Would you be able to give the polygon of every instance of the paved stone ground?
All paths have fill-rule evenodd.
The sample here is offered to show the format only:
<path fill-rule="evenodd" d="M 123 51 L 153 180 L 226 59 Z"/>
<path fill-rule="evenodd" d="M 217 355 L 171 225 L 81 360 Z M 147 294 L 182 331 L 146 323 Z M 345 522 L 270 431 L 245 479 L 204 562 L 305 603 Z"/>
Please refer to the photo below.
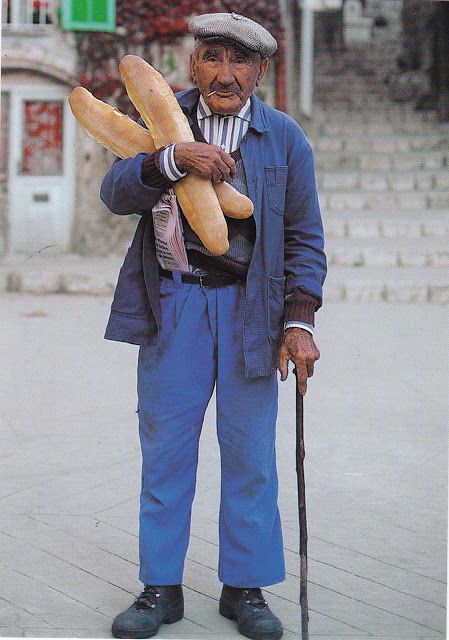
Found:
<path fill-rule="evenodd" d="M 325 285 L 325 296 L 328 301 L 345 302 L 426 302 L 446 305 L 449 301 L 449 279 L 448 274 L 449 254 L 447 250 L 449 222 L 440 220 L 442 226 L 435 224 L 435 238 L 441 231 L 441 236 L 438 241 L 444 249 L 434 252 L 435 263 L 426 263 L 426 242 L 405 241 L 401 249 L 393 248 L 391 239 L 377 238 L 382 244 L 381 248 L 367 237 L 373 230 L 373 220 L 354 223 L 353 232 L 354 238 L 344 239 L 337 237 L 345 233 L 343 221 L 326 222 L 332 237 L 328 240 L 326 249 L 329 260 L 329 269 Z M 4 256 L 0 261 L 0 292 L 10 292 L 40 294 L 60 293 L 82 295 L 109 296 L 113 294 L 123 256 L 115 255 L 104 257 L 85 257 L 74 254 L 62 254 L 50 248 L 44 249 L 40 252 Z M 398 266 L 397 252 L 407 261 L 407 265 Z M 358 239 L 354 234 L 356 229 L 362 237 Z M 374 226 L 380 224 L 375 219 Z"/>
<path fill-rule="evenodd" d="M 445 638 L 446 568 L 446 444 L 448 355 L 447 348 L 448 309 L 442 305 L 373 303 L 357 304 L 334 302 L 320 312 L 316 339 L 323 353 L 305 401 L 307 507 L 309 524 L 309 576 L 310 638 L 317 640 L 429 640 Z M 1 337 L 0 419 L 1 423 L 0 506 L 0 636 L 109 637 L 111 618 L 129 604 L 141 588 L 137 578 L 137 505 L 139 489 L 139 454 L 135 410 L 135 348 L 102 340 L 110 299 L 106 297 L 2 294 L 0 307 Z M 178 624 L 161 628 L 160 638 L 218 639 L 239 637 L 233 623 L 217 615 L 220 586 L 216 580 L 219 462 L 212 401 L 205 420 L 191 540 L 185 572 L 186 618 Z M 281 386 L 278 437 L 282 513 L 288 574 L 287 581 L 266 590 L 273 609 L 284 620 L 286 638 L 299 638 L 299 569 L 294 460 L 294 388 L 292 376 Z"/>

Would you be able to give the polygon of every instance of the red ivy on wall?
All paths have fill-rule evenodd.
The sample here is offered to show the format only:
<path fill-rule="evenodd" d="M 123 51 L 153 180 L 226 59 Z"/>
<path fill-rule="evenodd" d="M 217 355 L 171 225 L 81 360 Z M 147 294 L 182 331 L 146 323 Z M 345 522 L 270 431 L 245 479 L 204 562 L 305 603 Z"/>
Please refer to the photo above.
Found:
<path fill-rule="evenodd" d="M 149 44 L 155 41 L 162 43 L 174 43 L 188 32 L 187 21 L 191 15 L 205 13 L 234 11 L 256 20 L 262 24 L 281 42 L 282 32 L 280 12 L 278 0 L 177 0 L 117 0 L 117 21 L 118 33 L 87 32 L 78 34 L 78 45 L 80 64 L 80 80 L 95 96 L 113 103 L 120 109 L 133 117 L 137 115 L 125 92 L 118 68 L 118 61 L 127 53 L 133 53 L 142 57 L 151 63 Z"/>

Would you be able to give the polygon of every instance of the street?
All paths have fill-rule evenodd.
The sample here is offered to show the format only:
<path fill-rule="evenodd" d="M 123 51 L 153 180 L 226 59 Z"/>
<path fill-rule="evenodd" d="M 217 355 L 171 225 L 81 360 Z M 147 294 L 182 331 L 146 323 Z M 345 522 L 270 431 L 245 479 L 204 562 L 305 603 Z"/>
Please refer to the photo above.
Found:
<path fill-rule="evenodd" d="M 317 313 L 316 343 L 322 353 L 305 399 L 306 494 L 309 535 L 309 637 L 318 640 L 363 640 L 367 638 L 425 640 L 445 638 L 447 486 L 448 306 L 413 304 L 331 302 Z M 136 347 L 102 339 L 110 303 L 109 297 L 13 294 L 2 293 L 0 309 L 1 334 L 0 423 L 1 427 L 0 506 L 0 636 L 69 637 L 109 637 L 112 618 L 130 604 L 141 588 L 138 578 L 137 518 L 140 483 L 140 458 L 136 412 Z M 218 546 L 219 455 L 214 428 L 214 400 L 207 411 L 201 442 L 200 464 L 185 577 L 186 618 L 174 626 L 163 625 L 158 638 L 239 638 L 235 624 L 217 614 L 220 586 L 216 577 Z M 300 638 L 298 527 L 294 452 L 295 430 L 293 374 L 280 387 L 278 434 L 281 515 L 283 519 L 288 577 L 285 582 L 264 590 L 271 607 L 284 623 L 286 638 Z"/>

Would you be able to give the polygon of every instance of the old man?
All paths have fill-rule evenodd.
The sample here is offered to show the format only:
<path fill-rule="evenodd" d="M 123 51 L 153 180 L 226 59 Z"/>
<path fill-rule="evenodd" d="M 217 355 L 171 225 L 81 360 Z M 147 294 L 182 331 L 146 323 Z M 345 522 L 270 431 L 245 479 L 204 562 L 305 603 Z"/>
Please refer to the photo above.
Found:
<path fill-rule="evenodd" d="M 190 62 L 191 78 L 196 87 L 176 95 L 194 133 L 195 142 L 172 144 L 151 154 L 140 153 L 133 158 L 117 160 L 103 180 L 101 198 L 116 214 L 143 214 L 120 274 L 105 337 L 140 345 L 138 363 L 138 420 L 143 463 L 140 508 L 140 579 L 145 585 L 138 599 L 114 620 L 112 634 L 120 638 L 148 638 L 154 636 L 162 624 L 174 623 L 184 616 L 182 584 L 184 561 L 189 540 L 191 508 L 195 490 L 199 438 L 205 411 L 215 387 L 217 407 L 216 425 L 221 455 L 221 487 L 218 578 L 223 584 L 218 612 L 236 622 L 241 635 L 260 640 L 281 638 L 283 627 L 264 599 L 260 588 L 285 579 L 281 524 L 277 502 L 278 488 L 275 448 L 275 429 L 277 413 L 277 368 L 283 381 L 287 379 L 289 359 L 295 363 L 300 393 L 304 394 L 319 353 L 313 339 L 314 315 L 322 301 L 322 286 L 326 272 L 321 219 L 316 189 L 311 148 L 301 128 L 291 118 L 261 102 L 253 92 L 262 80 L 277 46 L 275 38 L 259 24 L 234 12 L 194 16 L 188 27 L 196 39 Z M 206 249 L 181 212 L 187 269 L 167 269 L 167 261 L 155 244 L 153 211 L 164 194 L 189 171 L 216 182 L 227 180 L 254 202 L 254 216 L 246 220 L 227 219 L 230 249 L 224 256 L 214 256 Z"/>

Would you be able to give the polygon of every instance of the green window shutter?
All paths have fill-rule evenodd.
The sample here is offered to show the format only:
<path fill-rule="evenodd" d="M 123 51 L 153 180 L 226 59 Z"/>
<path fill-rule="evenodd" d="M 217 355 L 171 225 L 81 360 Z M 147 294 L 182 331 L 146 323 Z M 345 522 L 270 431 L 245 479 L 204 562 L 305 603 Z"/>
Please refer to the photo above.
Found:
<path fill-rule="evenodd" d="M 81 31 L 115 31 L 116 25 L 116 7 L 115 0 L 61 0 L 61 25 L 64 30 Z"/>

